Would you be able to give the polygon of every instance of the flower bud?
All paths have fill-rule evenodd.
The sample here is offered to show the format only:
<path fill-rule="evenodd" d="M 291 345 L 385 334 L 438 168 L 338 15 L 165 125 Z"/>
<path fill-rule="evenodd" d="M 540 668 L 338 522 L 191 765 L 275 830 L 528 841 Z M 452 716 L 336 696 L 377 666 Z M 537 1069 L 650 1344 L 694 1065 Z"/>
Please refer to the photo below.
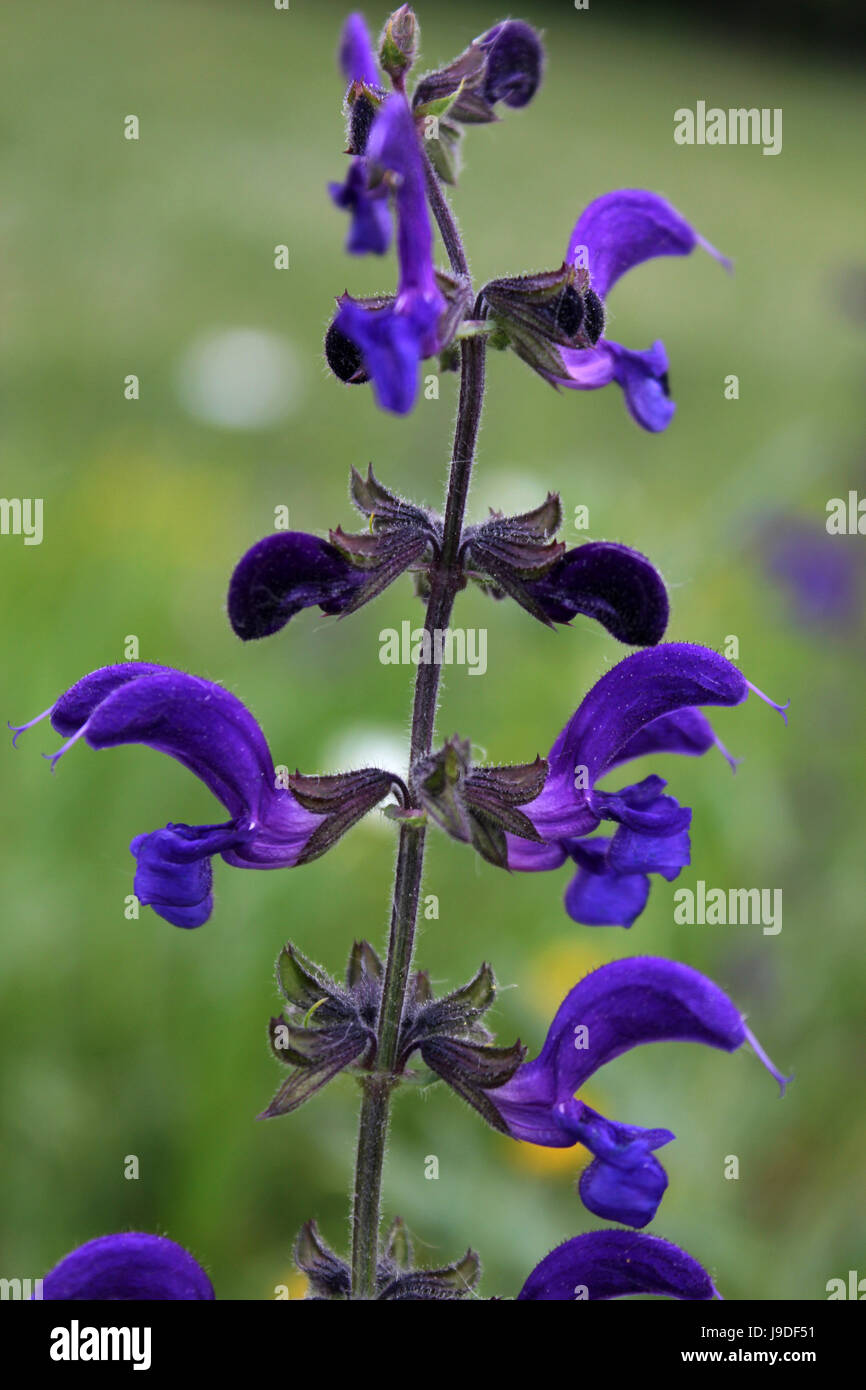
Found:
<path fill-rule="evenodd" d="M 411 7 L 405 3 L 390 16 L 385 26 L 380 43 L 379 57 L 382 68 L 396 83 L 411 69 L 417 54 L 420 32 L 416 17 Z"/>

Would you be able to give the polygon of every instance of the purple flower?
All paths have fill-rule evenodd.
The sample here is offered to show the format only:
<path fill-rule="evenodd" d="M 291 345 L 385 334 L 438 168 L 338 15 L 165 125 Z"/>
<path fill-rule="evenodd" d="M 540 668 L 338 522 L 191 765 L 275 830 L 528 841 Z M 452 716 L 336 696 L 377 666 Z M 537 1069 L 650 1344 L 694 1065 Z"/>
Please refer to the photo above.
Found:
<path fill-rule="evenodd" d="M 588 925 L 631 925 L 644 908 L 649 892 L 649 873 L 658 873 L 670 881 L 689 860 L 689 810 L 664 793 L 665 780 L 655 775 L 611 793 L 596 785 L 612 769 L 639 756 L 667 751 L 699 756 L 715 745 L 732 761 L 696 705 L 736 706 L 746 700 L 750 690 L 767 700 L 729 661 L 705 647 L 681 643 L 664 643 L 630 655 L 607 672 L 585 697 L 549 751 L 549 775 L 541 794 L 524 810 L 543 842 L 508 836 L 508 868 L 529 871 L 557 868 L 571 856 L 579 870 L 566 895 L 566 908 L 573 919 Z M 618 825 L 612 838 L 586 839 L 605 819 Z"/>
<path fill-rule="evenodd" d="M 544 53 L 539 37 L 531 27 L 522 21 L 509 20 L 495 26 L 474 42 L 486 53 L 486 60 L 482 93 L 483 99 L 492 107 L 500 100 L 512 108 L 521 108 L 531 101 L 541 81 Z"/>
<path fill-rule="evenodd" d="M 214 1300 L 215 1294 L 207 1274 L 189 1253 L 170 1239 L 145 1233 L 132 1232 L 96 1238 L 70 1252 L 43 1280 L 42 1299 L 57 1301 L 161 1301 Z"/>
<path fill-rule="evenodd" d="M 603 315 L 600 302 L 623 274 L 640 263 L 657 256 L 686 255 L 700 245 L 730 270 L 730 262 L 692 228 L 664 198 L 645 190 L 621 190 L 598 197 L 580 216 L 567 247 L 566 264 L 587 269 L 591 281 L 590 302 L 602 325 Z M 628 409 L 639 425 L 652 432 L 666 429 L 676 409 L 669 395 L 667 354 L 661 340 L 645 351 L 632 350 L 601 336 L 592 347 L 560 349 L 567 373 L 549 377 L 555 384 L 580 389 L 597 389 L 615 381 L 623 391 Z"/>
<path fill-rule="evenodd" d="M 228 613 L 233 630 L 244 640 L 266 637 L 281 629 L 293 616 L 306 607 L 317 606 L 328 615 L 339 614 L 347 608 L 368 577 L 365 571 L 353 565 L 331 544 L 313 535 L 300 532 L 277 532 L 264 538 L 247 551 L 233 572 L 228 595 Z"/>
<path fill-rule="evenodd" d="M 370 129 L 383 93 L 381 77 L 363 16 L 356 13 L 349 16 L 342 31 L 339 54 L 340 66 L 349 85 L 346 97 L 348 117 L 348 150 L 354 156 L 343 184 L 333 182 L 327 187 L 336 206 L 349 212 L 351 217 L 346 249 L 351 254 L 385 254 L 391 240 L 391 218 L 388 203 L 388 185 L 365 157 Z"/>
<path fill-rule="evenodd" d="M 648 559 L 630 547 L 612 542 L 589 542 L 566 551 L 542 578 L 526 582 L 525 588 L 547 622 L 570 623 L 575 616 L 582 615 L 598 620 L 617 640 L 630 645 L 652 645 L 659 642 L 665 631 L 669 615 L 667 591 L 659 573 Z"/>
<path fill-rule="evenodd" d="M 521 1065 L 511 1079 L 488 1095 L 514 1138 L 546 1147 L 569 1147 L 579 1141 L 595 1156 L 580 1178 L 579 1191 L 584 1204 L 598 1216 L 641 1228 L 653 1218 L 667 1184 L 667 1176 L 653 1153 L 676 1137 L 666 1129 L 650 1130 L 610 1121 L 577 1099 L 574 1092 L 603 1065 L 636 1046 L 661 1041 L 695 1042 L 732 1052 L 748 1041 L 784 1092 L 786 1082 L 757 1043 L 732 1001 L 708 978 L 684 964 L 650 956 L 621 959 L 596 969 L 570 991 L 554 1018 L 539 1057 Z"/>
<path fill-rule="evenodd" d="M 129 846 L 137 861 L 134 885 L 136 896 L 171 924 L 186 928 L 200 927 L 209 917 L 213 906 L 211 857 L 219 853 L 228 864 L 243 868 L 265 869 L 292 867 L 323 853 L 344 830 L 381 799 L 388 787 L 367 779 L 363 798 L 338 817 L 311 812 L 288 787 L 279 786 L 266 739 L 252 714 L 232 693 L 209 681 L 159 665 L 129 663 L 101 668 L 81 679 L 41 716 L 15 729 L 15 736 L 46 717 L 67 742 L 50 758 L 52 765 L 82 736 L 94 750 L 138 742 L 174 757 L 197 776 L 229 811 L 228 822 L 194 826 L 175 824 L 136 837 Z"/>
<path fill-rule="evenodd" d="M 447 305 L 437 285 L 432 256 L 433 239 L 426 199 L 424 171 L 413 119 L 403 96 L 395 93 L 383 103 L 372 125 L 366 147 L 367 164 L 376 165 L 395 188 L 398 227 L 397 246 L 400 273 L 396 298 L 370 306 L 343 295 L 334 329 L 348 339 L 359 349 L 368 376 L 372 379 L 381 407 L 402 415 L 410 411 L 416 398 L 419 361 L 441 347 L 436 330 Z"/>
<path fill-rule="evenodd" d="M 336 207 L 351 213 L 350 227 L 346 243 L 346 252 L 357 255 L 370 253 L 382 255 L 389 249 L 391 235 L 391 217 L 388 199 L 388 184 L 382 179 L 371 188 L 369 184 L 369 167 L 366 158 L 356 157 L 350 164 L 344 184 L 329 183 L 329 192 Z"/>
<path fill-rule="evenodd" d="M 846 546 L 846 539 L 831 535 L 821 526 L 796 517 L 778 516 L 764 526 L 760 538 L 760 547 L 767 572 L 784 589 L 796 621 L 806 627 L 848 631 L 858 622 L 862 606 L 861 592 L 862 562 L 857 542 Z"/>
<path fill-rule="evenodd" d="M 711 1300 L 721 1298 L 704 1268 L 679 1246 L 657 1237 L 612 1229 L 594 1231 L 572 1238 L 556 1248 L 535 1267 L 518 1296 L 518 1300 L 552 1301 L 603 1300 L 638 1294 L 660 1295 L 685 1300 Z"/>
<path fill-rule="evenodd" d="M 346 18 L 341 35 L 339 50 L 339 61 L 341 69 L 348 82 L 362 84 L 371 89 L 377 87 L 381 80 L 376 59 L 367 27 L 363 16 L 355 11 Z"/>

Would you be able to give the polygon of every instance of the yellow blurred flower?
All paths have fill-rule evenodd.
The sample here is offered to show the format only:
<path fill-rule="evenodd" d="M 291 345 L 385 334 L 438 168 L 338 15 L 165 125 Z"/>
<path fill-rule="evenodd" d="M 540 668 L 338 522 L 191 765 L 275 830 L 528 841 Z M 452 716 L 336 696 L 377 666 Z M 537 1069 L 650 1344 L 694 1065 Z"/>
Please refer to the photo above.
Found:
<path fill-rule="evenodd" d="M 548 1023 L 556 1010 L 566 995 L 585 975 L 605 962 L 610 957 L 596 947 L 571 940 L 562 940 L 554 942 L 543 950 L 534 961 L 530 985 L 530 997 Z"/>

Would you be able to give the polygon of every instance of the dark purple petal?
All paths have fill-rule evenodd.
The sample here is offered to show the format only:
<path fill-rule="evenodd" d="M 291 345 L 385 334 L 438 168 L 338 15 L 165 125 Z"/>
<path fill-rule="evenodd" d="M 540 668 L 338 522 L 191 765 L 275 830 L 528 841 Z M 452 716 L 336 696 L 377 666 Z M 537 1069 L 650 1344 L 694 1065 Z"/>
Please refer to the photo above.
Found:
<path fill-rule="evenodd" d="M 557 385 L 583 390 L 600 388 L 615 381 L 623 391 L 627 408 L 637 423 L 650 432 L 660 432 L 667 428 L 675 412 L 675 406 L 669 395 L 668 361 L 663 342 L 657 340 L 650 349 L 643 351 L 631 350 L 609 339 L 603 339 L 592 349 L 560 348 L 560 355 L 567 369 L 566 377 L 550 377 Z"/>
<path fill-rule="evenodd" d="M 730 270 L 730 262 L 694 230 L 667 200 L 647 190 L 626 189 L 612 192 L 595 199 L 581 215 L 570 238 L 566 260 L 572 263 L 579 248 L 585 248 L 586 256 L 582 263 L 588 268 L 595 291 L 603 297 L 626 271 L 647 260 L 659 256 L 686 255 L 700 245 Z"/>
<path fill-rule="evenodd" d="M 681 1248 L 658 1237 L 617 1230 L 598 1230 L 575 1237 L 556 1248 L 535 1267 L 518 1296 L 518 1300 L 555 1301 L 574 1301 L 577 1297 L 600 1300 L 640 1294 L 661 1295 L 684 1300 L 710 1300 L 720 1297 L 707 1272 Z"/>
<path fill-rule="evenodd" d="M 507 865 L 510 871 L 536 872 L 552 870 L 560 867 L 568 856 L 563 842 L 556 841 L 542 842 L 533 841 L 508 833 L 506 837 L 507 849 Z M 596 824 L 593 817 L 592 825 Z"/>
<path fill-rule="evenodd" d="M 686 708 L 660 717 L 648 724 L 622 747 L 608 765 L 611 768 L 640 757 L 657 753 L 674 753 L 692 756 L 701 756 L 714 746 L 718 747 L 728 762 L 734 767 L 735 761 L 715 734 L 707 718 L 698 709 Z"/>
<path fill-rule="evenodd" d="M 95 708 L 80 732 L 95 750 L 138 742 L 173 757 L 194 772 L 228 809 L 233 818 L 260 817 L 274 793 L 275 768 L 264 736 L 254 717 L 236 697 L 218 684 L 174 670 L 166 669 L 117 688 Z"/>
<path fill-rule="evenodd" d="M 157 914 L 172 924 L 182 928 L 196 928 L 209 919 L 213 905 L 211 856 L 239 842 L 243 843 L 244 836 L 233 823 L 226 826 L 201 826 L 170 825 L 161 830 L 137 836 L 129 846 L 137 861 L 134 885 L 135 893 L 141 903 L 152 907 Z"/>
<path fill-rule="evenodd" d="M 691 819 L 691 809 L 682 806 L 672 797 L 661 794 L 667 782 L 654 774 L 640 782 L 611 793 L 594 790 L 591 795 L 592 808 L 601 818 L 614 821 L 643 835 L 672 835 L 688 826 Z"/>
<path fill-rule="evenodd" d="M 608 856 L 608 867 L 617 874 L 658 873 L 668 881 L 673 881 L 684 867 L 690 863 L 690 838 L 687 828 L 671 833 L 654 835 L 646 832 L 637 832 L 623 825 L 619 827 L 613 838 Z"/>
<path fill-rule="evenodd" d="M 418 137 L 410 110 L 402 96 L 394 94 L 384 102 L 373 123 L 367 144 L 366 157 L 372 163 L 397 175 L 396 202 L 398 218 L 397 248 L 400 271 L 397 307 L 401 307 L 400 296 L 413 291 L 430 299 L 441 313 L 444 304 L 436 284 L 433 265 L 433 238 L 427 202 L 424 170 L 418 143 Z"/>
<path fill-rule="evenodd" d="M 584 1205 L 597 1216 L 641 1228 L 653 1220 L 668 1183 L 667 1174 L 651 1152 L 676 1138 L 668 1129 L 652 1130 L 612 1122 L 580 1102 L 566 1102 L 559 1107 L 559 1118 L 567 1132 L 594 1154 L 594 1159 L 582 1173 L 579 1184 L 579 1192 Z"/>
<path fill-rule="evenodd" d="M 155 664 L 138 662 L 126 662 L 101 668 L 83 677 L 57 700 L 50 713 L 51 726 L 63 737 L 68 738 L 79 732 L 96 709 L 106 697 L 121 687 L 132 682 L 158 675 L 170 674 L 173 668 Z"/>
<path fill-rule="evenodd" d="M 567 552 L 542 579 L 527 582 L 525 586 L 550 620 L 567 624 L 577 613 L 596 619 L 619 641 L 633 645 L 652 645 L 659 642 L 666 628 L 669 614 L 667 594 L 663 580 L 649 560 L 628 547 L 610 541 L 583 544 Z"/>
<path fill-rule="evenodd" d="M 344 24 L 340 39 L 339 56 L 340 67 L 347 81 L 361 83 L 372 88 L 376 87 L 380 80 L 377 64 L 369 34 L 363 16 L 357 12 L 349 15 Z"/>
<path fill-rule="evenodd" d="M 737 705 L 747 698 L 749 687 L 739 670 L 726 659 L 704 647 L 681 643 L 665 643 L 634 653 L 613 667 L 593 686 L 555 742 L 549 756 L 550 772 L 544 790 L 526 812 L 546 840 L 585 835 L 599 824 L 589 797 L 592 786 L 617 759 L 621 749 L 652 721 L 683 708 L 699 705 Z M 575 786 L 576 769 L 584 769 L 580 785 Z"/>
<path fill-rule="evenodd" d="M 523 107 L 532 99 L 541 81 L 544 53 L 538 34 L 528 25 L 521 21 L 510 20 L 497 25 L 476 41 L 488 53 L 483 91 L 484 98 L 491 106 L 500 101 L 513 108 Z"/>
<path fill-rule="evenodd" d="M 564 902 L 569 917 L 583 925 L 631 927 L 646 906 L 650 888 L 649 873 L 658 873 L 671 882 L 690 861 L 690 808 L 681 807 L 675 798 L 659 794 L 666 782 L 655 775 L 613 794 L 594 791 L 590 798 L 593 809 L 602 817 L 620 823 L 613 838 L 597 837 L 590 839 L 569 839 L 563 842 L 579 869 L 567 888 Z"/>
<path fill-rule="evenodd" d="M 369 308 L 345 299 L 335 321 L 336 328 L 357 345 L 362 355 L 367 374 L 372 378 L 379 405 L 393 413 L 405 414 L 411 411 L 417 396 L 419 363 L 426 354 L 425 346 L 438 318 L 438 310 L 419 300 L 409 312 L 401 312 L 393 305 L 377 308 Z"/>
<path fill-rule="evenodd" d="M 297 613 L 306 607 L 319 606 L 326 614 L 338 614 L 347 606 L 366 577 L 363 571 L 349 563 L 333 545 L 315 536 L 300 532 L 277 532 L 263 539 L 246 552 L 234 570 L 228 592 L 228 614 L 233 630 L 243 640 L 261 639 L 278 631 Z"/>
<path fill-rule="evenodd" d="M 620 874 L 608 871 L 606 848 L 610 842 L 601 836 L 591 840 L 568 842 L 580 867 L 568 885 L 564 898 L 566 911 L 572 920 L 586 926 L 619 926 L 629 929 L 647 906 L 651 882 L 645 873 Z M 600 854 L 597 868 L 589 868 L 588 863 L 590 852 Z"/>
<path fill-rule="evenodd" d="M 384 181 L 371 190 L 368 185 L 368 167 L 365 158 L 357 158 L 351 161 L 344 184 L 329 183 L 328 189 L 335 206 L 352 214 L 345 250 L 351 254 L 360 255 L 369 253 L 383 255 L 389 248 L 391 237 L 391 216 L 387 194 L 387 186 Z"/>
<path fill-rule="evenodd" d="M 105 1236 L 92 1240 L 72 1251 L 45 1277 L 42 1290 L 43 1300 L 85 1301 L 89 1300 L 106 1301 L 213 1300 L 215 1296 L 210 1280 L 200 1265 L 186 1250 L 167 1238 L 143 1233 L 129 1233 Z"/>

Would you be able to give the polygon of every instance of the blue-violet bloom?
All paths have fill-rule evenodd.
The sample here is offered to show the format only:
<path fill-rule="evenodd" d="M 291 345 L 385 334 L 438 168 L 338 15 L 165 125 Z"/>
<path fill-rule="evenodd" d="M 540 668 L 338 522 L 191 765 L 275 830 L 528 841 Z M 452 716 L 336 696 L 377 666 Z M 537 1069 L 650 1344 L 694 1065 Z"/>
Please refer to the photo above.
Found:
<path fill-rule="evenodd" d="M 125 663 L 95 670 L 66 691 L 48 711 L 15 729 L 15 737 L 46 717 L 67 742 L 50 758 L 52 765 L 82 736 L 94 750 L 138 742 L 175 758 L 196 775 L 229 811 L 229 821 L 195 826 L 175 824 L 133 838 L 130 848 L 137 861 L 134 888 L 138 899 L 176 927 L 197 928 L 209 918 L 213 906 L 211 858 L 218 852 L 230 866 L 255 869 L 291 868 L 325 851 L 337 837 L 328 833 L 329 815 L 308 810 L 287 786 L 279 785 L 270 751 L 256 719 L 238 698 L 220 685 L 167 667 L 143 663 Z M 375 779 L 388 780 L 388 774 L 356 774 L 365 779 L 364 800 L 338 818 L 340 834 L 387 793 Z"/>
<path fill-rule="evenodd" d="M 676 1137 L 668 1130 L 642 1128 L 609 1120 L 574 1097 L 578 1088 L 603 1065 L 640 1044 L 665 1041 L 697 1042 L 733 1053 L 747 1041 L 784 1091 L 786 1081 L 762 1050 L 732 1001 L 707 977 L 679 962 L 649 956 L 625 958 L 595 969 L 571 990 L 556 1013 L 539 1057 L 521 1065 L 509 1081 L 488 1094 L 513 1138 L 547 1147 L 568 1147 L 580 1142 L 595 1156 L 580 1178 L 579 1193 L 586 1207 L 598 1216 L 641 1228 L 653 1218 L 667 1186 L 667 1175 L 653 1153 Z"/>
<path fill-rule="evenodd" d="M 340 65 L 349 85 L 346 97 L 348 118 L 349 153 L 353 155 L 343 184 L 333 182 L 327 187 L 335 206 L 350 212 L 350 225 L 346 247 L 350 254 L 384 254 L 391 243 L 391 216 L 388 197 L 389 187 L 382 174 L 366 157 L 369 133 L 383 95 L 382 80 L 363 17 L 357 13 L 349 16 L 342 32 L 339 55 Z"/>
<path fill-rule="evenodd" d="M 547 1301 L 602 1300 L 634 1295 L 659 1295 L 684 1300 L 712 1300 L 721 1298 L 707 1272 L 693 1257 L 676 1245 L 658 1237 L 615 1229 L 589 1231 L 558 1246 L 535 1267 L 518 1296 L 518 1301 Z"/>
<path fill-rule="evenodd" d="M 436 353 L 442 345 L 436 330 L 447 305 L 438 287 L 433 262 L 433 239 L 426 197 L 424 171 L 413 118 L 403 96 L 396 93 L 385 100 L 373 122 L 366 147 L 366 160 L 382 169 L 395 187 L 399 276 L 396 298 L 376 305 L 365 304 L 343 295 L 333 328 L 357 346 L 381 407 L 399 414 L 409 413 L 416 399 L 419 361 Z"/>
<path fill-rule="evenodd" d="M 648 259 L 661 256 L 684 256 L 700 245 L 730 270 L 731 263 L 707 241 L 664 199 L 646 190 L 620 190 L 600 196 L 588 206 L 577 221 L 568 244 L 565 264 L 588 269 L 593 293 L 603 300 L 624 273 Z M 604 336 L 593 347 L 560 349 L 567 374 L 549 378 L 557 385 L 591 390 L 616 382 L 623 391 L 627 407 L 638 424 L 648 431 L 658 432 L 668 427 L 676 409 L 669 393 L 667 353 L 661 340 L 645 351 L 634 351 Z"/>
<path fill-rule="evenodd" d="M 208 1301 L 216 1298 L 211 1282 L 204 1270 L 188 1252 L 168 1238 L 145 1233 L 133 1232 L 103 1236 L 92 1240 L 70 1252 L 44 1278 L 41 1299 L 52 1301 Z"/>
<path fill-rule="evenodd" d="M 596 786 L 609 771 L 635 758 L 649 754 L 672 752 L 699 756 L 715 745 L 733 762 L 697 705 L 737 706 L 747 698 L 750 690 L 773 705 L 732 663 L 708 648 L 686 643 L 663 643 L 632 654 L 612 668 L 592 687 L 554 743 L 548 757 L 549 773 L 542 793 L 523 809 L 542 839 L 539 843 L 508 834 L 508 868 L 526 871 L 556 869 L 570 857 L 579 869 L 565 896 L 568 915 L 585 925 L 631 925 L 645 907 L 649 892 L 649 874 L 657 873 L 671 881 L 689 861 L 691 811 L 663 792 L 666 782 L 655 775 L 611 793 Z M 606 820 L 618 826 L 612 838 L 586 838 Z"/>

